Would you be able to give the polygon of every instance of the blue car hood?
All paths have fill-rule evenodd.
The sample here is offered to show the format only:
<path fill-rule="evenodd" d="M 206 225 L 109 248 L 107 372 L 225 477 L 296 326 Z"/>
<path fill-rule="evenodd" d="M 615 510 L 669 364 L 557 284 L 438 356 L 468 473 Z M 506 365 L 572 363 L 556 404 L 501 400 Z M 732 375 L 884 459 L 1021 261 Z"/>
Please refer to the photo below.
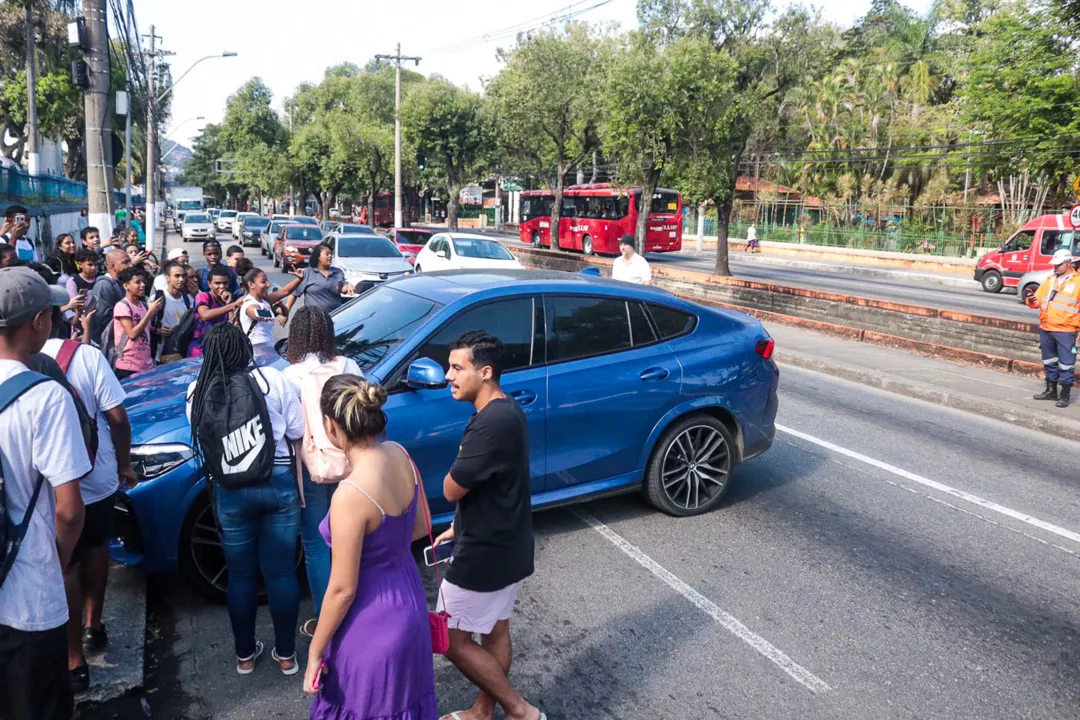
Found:
<path fill-rule="evenodd" d="M 197 379 L 202 363 L 202 358 L 192 358 L 171 363 L 139 374 L 121 383 L 128 395 L 125 404 L 131 423 L 133 445 L 169 442 L 190 442 L 190 429 L 186 414 L 186 394 L 190 383 Z M 271 350 L 256 351 L 256 365 L 280 368 L 287 366 L 287 362 Z"/>

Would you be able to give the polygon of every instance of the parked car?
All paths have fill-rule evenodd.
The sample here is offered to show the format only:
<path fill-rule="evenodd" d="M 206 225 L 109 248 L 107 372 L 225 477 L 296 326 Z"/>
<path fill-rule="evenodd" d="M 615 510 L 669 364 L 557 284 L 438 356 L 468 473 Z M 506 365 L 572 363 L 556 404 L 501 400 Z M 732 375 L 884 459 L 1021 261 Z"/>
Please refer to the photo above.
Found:
<path fill-rule="evenodd" d="M 270 219 L 262 216 L 256 216 L 252 217 L 244 217 L 241 222 L 242 224 L 240 232 L 242 236 L 242 246 L 261 246 L 261 237 L 263 232 L 266 231 L 270 223 Z"/>
<path fill-rule="evenodd" d="M 415 264 L 416 257 L 433 235 L 433 231 L 419 228 L 390 228 L 386 236 L 404 253 L 411 263 Z"/>
<path fill-rule="evenodd" d="M 215 235 L 214 222 L 209 214 L 189 212 L 185 217 L 181 227 L 181 231 L 182 241 L 204 241 L 214 239 Z"/>
<path fill-rule="evenodd" d="M 1020 287 L 1020 279 L 1027 273 L 1051 269 L 1050 259 L 1058 248 L 1069 248 L 1075 256 L 1080 254 L 1080 232 L 1073 230 L 1067 214 L 1056 214 L 1037 217 L 1027 223 L 1004 243 L 1000 249 L 988 253 L 978 260 L 974 276 L 975 280 L 981 283 L 984 291 L 996 293 L 1007 287 Z"/>
<path fill-rule="evenodd" d="M 396 246 L 389 239 L 373 234 L 329 234 L 324 241 L 333 251 L 333 266 L 341 268 L 349 284 L 353 285 L 357 295 L 378 284 L 406 275 L 413 274 L 412 266 Z"/>
<path fill-rule="evenodd" d="M 506 349 L 502 388 L 522 406 L 530 426 L 532 505 L 537 509 L 622 492 L 643 494 L 654 507 L 676 516 L 696 515 L 719 507 L 737 465 L 766 451 L 774 440 L 778 371 L 772 359 L 773 343 L 758 321 L 742 314 L 693 304 L 662 290 L 581 275 L 530 271 L 468 271 L 408 276 L 376 287 L 333 312 L 338 351 L 355 359 L 366 375 L 387 388 L 388 438 L 403 443 L 417 463 L 438 526 L 452 520 L 453 505 L 442 497 L 442 481 L 454 458 L 473 407 L 453 399 L 444 382 L 451 341 L 467 330 L 483 328 L 500 337 Z M 140 483 L 117 496 L 118 540 L 111 545 L 113 558 L 151 573 L 180 571 L 187 583 L 217 598 L 223 597 L 227 579 L 219 539 L 185 413 L 185 390 L 199 372 L 199 359 L 187 359 L 137 375 L 124 383 L 132 426 L 133 462 Z M 259 350 L 258 364 L 282 367 L 285 361 L 269 350 Z"/>
<path fill-rule="evenodd" d="M 215 222 L 216 230 L 218 232 L 231 234 L 235 220 L 238 214 L 238 212 L 234 210 L 222 210 L 217 218 Z"/>
<path fill-rule="evenodd" d="M 272 257 L 274 250 L 274 243 L 282 227 L 286 225 L 291 224 L 288 218 L 283 219 L 271 219 L 265 231 L 261 234 L 260 241 L 260 249 L 263 255 L 267 257 Z"/>
<path fill-rule="evenodd" d="M 415 267 L 418 272 L 449 270 L 486 268 L 497 269 L 518 269 L 523 266 L 501 243 L 488 237 L 461 233 L 440 233 L 432 237 L 416 256 Z"/>
<path fill-rule="evenodd" d="M 206 211 L 211 217 L 215 222 L 222 211 L 218 208 L 210 208 Z"/>
<path fill-rule="evenodd" d="M 308 216 L 295 216 L 290 218 L 290 222 L 294 224 L 310 225 L 311 226 L 319 227 L 320 223 L 316 218 Z"/>
<path fill-rule="evenodd" d="M 297 267 L 306 266 L 310 258 L 312 249 L 322 241 L 324 236 L 318 226 L 286 224 L 280 229 L 274 242 L 273 257 L 274 267 L 281 267 L 287 272 Z"/>
<path fill-rule="evenodd" d="M 240 212 L 236 217 L 231 232 L 231 237 L 234 242 L 240 243 L 242 238 L 243 222 L 248 218 L 256 218 L 260 216 L 256 213 L 250 212 Z"/>

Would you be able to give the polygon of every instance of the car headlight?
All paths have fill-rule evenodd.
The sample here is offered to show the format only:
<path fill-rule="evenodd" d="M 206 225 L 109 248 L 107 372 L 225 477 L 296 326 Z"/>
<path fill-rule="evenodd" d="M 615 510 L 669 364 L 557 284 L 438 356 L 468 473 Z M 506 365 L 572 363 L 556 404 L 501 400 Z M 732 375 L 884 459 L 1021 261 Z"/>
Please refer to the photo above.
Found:
<path fill-rule="evenodd" d="M 253 237 L 253 233 L 249 231 L 245 231 L 243 234 L 245 238 L 251 238 Z"/>
<path fill-rule="evenodd" d="M 133 446 L 130 451 L 132 466 L 139 481 L 149 480 L 165 474 L 185 463 L 194 457 L 194 450 L 189 446 L 182 443 L 166 443 L 164 444 L 150 444 Z"/>
<path fill-rule="evenodd" d="M 299 252 L 297 248 L 297 247 L 289 245 L 285 245 L 285 251 L 289 253 L 297 253 Z"/>

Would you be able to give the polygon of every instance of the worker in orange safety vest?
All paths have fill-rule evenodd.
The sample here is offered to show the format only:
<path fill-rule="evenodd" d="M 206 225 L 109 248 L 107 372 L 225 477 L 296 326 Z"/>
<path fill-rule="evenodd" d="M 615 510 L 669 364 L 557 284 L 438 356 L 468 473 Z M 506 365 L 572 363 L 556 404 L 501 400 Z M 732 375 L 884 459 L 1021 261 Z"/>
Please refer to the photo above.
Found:
<path fill-rule="evenodd" d="M 1074 383 L 1078 335 L 1080 331 L 1080 274 L 1074 269 L 1072 253 L 1064 248 L 1056 251 L 1052 257 L 1053 272 L 1026 301 L 1030 307 L 1039 309 L 1040 331 L 1040 344 L 1043 361 L 1046 385 L 1045 391 L 1033 398 L 1038 400 L 1056 400 L 1056 407 L 1063 408 L 1069 406 L 1071 390 Z"/>

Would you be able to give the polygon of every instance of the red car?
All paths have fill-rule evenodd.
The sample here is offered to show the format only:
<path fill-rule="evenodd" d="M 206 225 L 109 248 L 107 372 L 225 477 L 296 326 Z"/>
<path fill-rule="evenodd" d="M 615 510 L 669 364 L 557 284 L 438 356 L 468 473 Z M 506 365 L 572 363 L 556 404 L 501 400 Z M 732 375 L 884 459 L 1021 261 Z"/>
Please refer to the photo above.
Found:
<path fill-rule="evenodd" d="M 418 228 L 390 228 L 386 235 L 406 256 L 410 264 L 414 264 L 416 256 L 435 233 L 430 230 Z"/>

